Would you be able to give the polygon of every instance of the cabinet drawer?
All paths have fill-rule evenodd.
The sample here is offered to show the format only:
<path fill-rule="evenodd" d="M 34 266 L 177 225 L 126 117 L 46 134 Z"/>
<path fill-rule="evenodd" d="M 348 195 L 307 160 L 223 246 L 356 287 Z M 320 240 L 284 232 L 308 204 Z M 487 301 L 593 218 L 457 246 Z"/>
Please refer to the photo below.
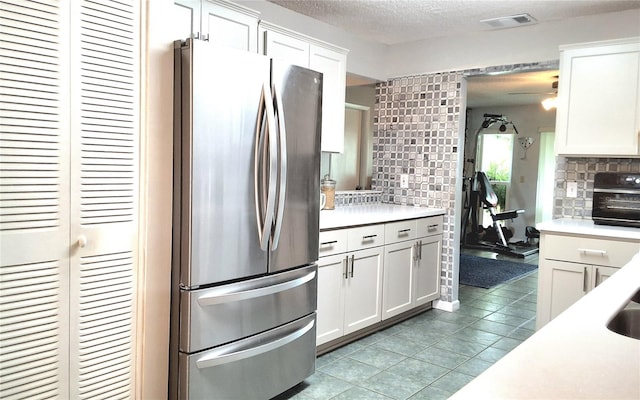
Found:
<path fill-rule="evenodd" d="M 417 237 L 422 237 L 434 235 L 442 234 L 443 230 L 443 215 L 423 218 L 417 220 Z"/>
<path fill-rule="evenodd" d="M 347 251 L 347 229 L 340 229 L 342 230 L 323 231 L 319 233 L 319 257 L 343 253 Z"/>
<path fill-rule="evenodd" d="M 543 256 L 545 259 L 549 259 L 604 266 L 621 267 L 628 263 L 631 259 L 640 249 L 640 243 L 621 241 L 617 239 L 608 240 L 585 237 L 579 237 L 555 235 L 547 235 L 542 248 Z"/>
<path fill-rule="evenodd" d="M 402 221 L 390 223 L 385 224 L 385 243 L 388 244 L 395 243 L 403 241 L 415 239 L 416 237 L 416 220 L 405 220 L 407 221 Z"/>
<path fill-rule="evenodd" d="M 384 245 L 385 241 L 385 230 L 384 225 L 380 224 L 381 225 L 371 225 L 348 229 L 348 243 L 347 248 L 351 253 L 351 251 Z"/>

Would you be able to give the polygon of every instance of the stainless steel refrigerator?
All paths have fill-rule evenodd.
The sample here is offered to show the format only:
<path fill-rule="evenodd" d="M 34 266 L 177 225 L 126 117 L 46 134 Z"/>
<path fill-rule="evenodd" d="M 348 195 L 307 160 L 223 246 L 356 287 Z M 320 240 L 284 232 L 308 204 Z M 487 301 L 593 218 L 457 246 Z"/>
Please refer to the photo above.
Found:
<path fill-rule="evenodd" d="M 319 213 L 319 178 L 322 75 L 314 71 L 282 63 L 263 56 L 217 46 L 208 42 L 189 39 L 175 44 L 175 101 L 173 262 L 170 359 L 170 398 L 191 399 L 268 399 L 296 385 L 315 371 L 315 330 Z"/>

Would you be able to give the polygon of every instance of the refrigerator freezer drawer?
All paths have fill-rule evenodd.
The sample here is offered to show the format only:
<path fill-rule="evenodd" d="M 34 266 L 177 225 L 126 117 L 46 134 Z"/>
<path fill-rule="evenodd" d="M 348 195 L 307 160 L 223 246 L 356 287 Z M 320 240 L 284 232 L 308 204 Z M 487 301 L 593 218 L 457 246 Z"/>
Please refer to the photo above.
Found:
<path fill-rule="evenodd" d="M 206 289 L 181 292 L 180 335 L 180 351 L 190 353 L 199 351 L 253 335 L 300 318 L 315 311 L 317 303 L 317 264 L 280 273 Z"/>
<path fill-rule="evenodd" d="M 315 313 L 303 318 L 263 333 L 207 351 L 190 355 L 180 353 L 179 399 L 215 399 L 236 400 L 269 399 L 296 385 L 312 374 L 315 369 L 315 340 L 316 334 Z"/>

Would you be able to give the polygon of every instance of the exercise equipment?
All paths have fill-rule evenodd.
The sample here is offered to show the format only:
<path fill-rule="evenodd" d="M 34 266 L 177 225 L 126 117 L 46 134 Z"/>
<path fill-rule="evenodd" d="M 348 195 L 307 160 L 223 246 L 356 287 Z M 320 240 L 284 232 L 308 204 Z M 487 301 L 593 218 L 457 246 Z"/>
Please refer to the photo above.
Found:
<path fill-rule="evenodd" d="M 467 159 L 466 161 L 474 166 L 474 172 L 472 176 L 465 175 L 463 186 L 465 194 L 465 209 L 462 222 L 462 232 L 461 243 L 463 247 L 483 249 L 521 258 L 538 252 L 537 241 L 531 240 L 537 231 L 532 226 L 525 229 L 526 242 L 511 243 L 507 242 L 513 235 L 509 229 L 501 225 L 500 221 L 512 220 L 518 217 L 525 210 L 512 210 L 501 212 L 495 212 L 498 205 L 498 198 L 492 187 L 487 175 L 481 171 L 475 171 L 475 159 Z M 509 124 L 513 126 L 514 133 L 519 134 L 514 124 L 504 116 L 495 114 L 484 114 L 485 119 L 476 133 L 473 151 L 474 155 L 477 147 L 478 137 L 481 131 L 500 121 L 499 131 L 504 132 Z M 492 226 L 485 228 L 478 224 L 478 213 L 487 210 L 492 220 Z M 471 219 L 471 232 L 466 233 Z"/>

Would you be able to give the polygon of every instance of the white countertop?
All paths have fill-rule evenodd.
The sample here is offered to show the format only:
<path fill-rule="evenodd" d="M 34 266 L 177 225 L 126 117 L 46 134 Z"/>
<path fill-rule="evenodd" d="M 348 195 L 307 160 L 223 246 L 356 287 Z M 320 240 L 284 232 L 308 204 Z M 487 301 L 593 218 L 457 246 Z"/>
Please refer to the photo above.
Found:
<path fill-rule="evenodd" d="M 361 225 L 419 218 L 445 214 L 443 209 L 422 207 L 407 206 L 388 204 L 376 204 L 372 205 L 361 205 L 337 207 L 333 210 L 322 210 L 320 213 L 320 230 L 326 230 Z"/>
<path fill-rule="evenodd" d="M 640 240 L 640 228 L 625 227 L 621 227 L 605 225 L 596 225 L 592 220 L 580 219 L 572 219 L 567 218 L 563 219 L 559 219 L 538 223 L 535 227 L 542 232 L 565 233 L 571 234 L 590 235 L 605 237 Z"/>
<path fill-rule="evenodd" d="M 628 300 L 640 287 L 640 255 L 636 255 L 627 265 L 561 314 L 451 397 L 453 399 L 640 399 L 640 341 L 611 332 L 605 327 L 610 319 L 627 304 Z"/>

